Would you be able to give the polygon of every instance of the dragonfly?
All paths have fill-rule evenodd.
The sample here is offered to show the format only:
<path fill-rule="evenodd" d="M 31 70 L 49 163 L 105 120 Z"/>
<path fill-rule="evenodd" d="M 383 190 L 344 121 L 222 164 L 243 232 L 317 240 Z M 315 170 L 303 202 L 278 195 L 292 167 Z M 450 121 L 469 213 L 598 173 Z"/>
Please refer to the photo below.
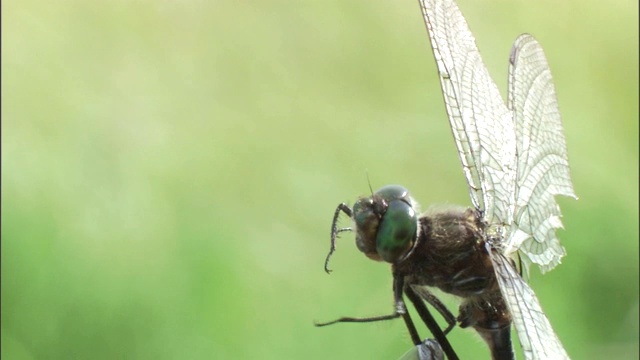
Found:
<path fill-rule="evenodd" d="M 325 270 L 329 273 L 328 262 L 336 248 L 336 240 L 342 232 L 354 231 L 357 248 L 372 260 L 388 262 L 392 269 L 394 308 L 391 314 L 365 318 L 344 317 L 330 322 L 315 324 L 321 326 L 343 322 L 369 322 L 403 318 L 416 347 L 434 359 L 458 359 L 446 336 L 455 326 L 474 329 L 487 344 L 493 360 L 515 359 L 511 338 L 511 327 L 515 328 L 525 359 L 569 359 L 568 355 L 532 289 L 525 281 L 531 264 L 537 265 L 543 273 L 556 267 L 566 252 L 557 237 L 556 230 L 562 228 L 561 213 L 555 197 L 559 195 L 577 199 L 571 182 L 566 145 L 552 76 L 541 45 L 530 34 L 521 34 L 515 41 L 509 57 L 508 80 L 508 97 L 505 103 L 483 63 L 474 38 L 461 12 L 453 0 L 419 0 L 437 67 L 448 119 L 467 183 L 472 206 L 437 209 L 420 214 L 418 204 L 403 185 L 387 185 L 368 196 L 359 198 L 352 207 L 342 202 L 335 211 L 331 228 L 331 247 L 325 262 Z M 409 299 L 436 339 L 429 342 L 422 342 L 407 311 L 405 296 Z M 461 298 L 458 317 L 454 317 L 431 292 L 432 287 Z M 425 302 L 442 314 L 449 326 L 443 331 L 433 319 Z M 351 219 L 352 227 L 339 228 L 338 221 L 343 213 Z"/>

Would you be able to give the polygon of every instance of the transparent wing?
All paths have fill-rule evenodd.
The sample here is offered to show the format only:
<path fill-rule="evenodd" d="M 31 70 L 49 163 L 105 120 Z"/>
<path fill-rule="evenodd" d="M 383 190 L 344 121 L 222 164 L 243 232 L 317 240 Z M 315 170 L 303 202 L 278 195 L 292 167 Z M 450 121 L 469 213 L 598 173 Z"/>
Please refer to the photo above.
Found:
<path fill-rule="evenodd" d="M 525 264 L 532 262 L 538 264 L 543 272 L 550 270 L 556 266 L 565 252 L 555 234 L 555 229 L 562 227 L 559 207 L 553 195 L 575 196 L 570 178 L 566 147 L 554 86 L 548 64 L 541 46 L 531 35 L 523 34 L 516 39 L 511 51 L 509 71 L 509 87 L 508 106 L 512 111 L 515 120 L 517 159 L 517 177 L 515 213 L 505 248 L 506 255 L 518 250 L 525 255 Z"/>
<path fill-rule="evenodd" d="M 484 219 L 489 226 L 486 232 L 499 252 L 491 251 L 500 288 L 513 317 L 514 324 L 527 359 L 562 359 L 568 357 L 541 308 L 536 296 L 505 257 L 520 249 L 526 261 L 538 263 L 543 271 L 549 270 L 559 263 L 564 251 L 555 235 L 555 229 L 561 228 L 560 212 L 553 195 L 575 196 L 570 179 L 564 138 L 553 85 L 548 66 L 540 45 L 529 35 L 519 37 L 513 47 L 510 59 L 508 108 L 504 103 L 495 84 L 491 79 L 481 59 L 473 37 L 462 15 L 453 0 L 420 0 L 421 5 L 438 69 L 449 119 L 474 206 L 483 212 Z"/>
<path fill-rule="evenodd" d="M 446 106 L 453 134 L 469 187 L 471 198 L 475 207 L 483 212 L 486 223 L 499 226 L 511 224 L 515 206 L 516 162 L 516 132 L 511 112 L 506 105 L 482 61 L 473 37 L 459 9 L 453 1 L 420 0 L 421 6 L 437 65 Z"/>
<path fill-rule="evenodd" d="M 524 355 L 526 359 L 570 359 L 543 311 L 538 300 L 533 291 L 524 281 L 506 257 L 498 252 L 489 250 L 503 297 L 510 311 Z"/>

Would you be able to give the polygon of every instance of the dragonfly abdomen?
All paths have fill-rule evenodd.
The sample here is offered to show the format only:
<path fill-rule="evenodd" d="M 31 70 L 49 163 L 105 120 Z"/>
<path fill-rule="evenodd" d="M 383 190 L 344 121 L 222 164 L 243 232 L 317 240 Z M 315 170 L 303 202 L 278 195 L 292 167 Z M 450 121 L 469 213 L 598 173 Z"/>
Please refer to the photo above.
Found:
<path fill-rule="evenodd" d="M 465 299 L 460 306 L 460 313 L 458 317 L 458 322 L 462 328 L 470 327 L 474 328 L 487 344 L 492 354 L 492 360 L 510 360 L 515 359 L 511 339 L 511 316 L 505 303 L 498 286 L 496 285 L 490 290 L 479 296 L 473 296 Z"/>

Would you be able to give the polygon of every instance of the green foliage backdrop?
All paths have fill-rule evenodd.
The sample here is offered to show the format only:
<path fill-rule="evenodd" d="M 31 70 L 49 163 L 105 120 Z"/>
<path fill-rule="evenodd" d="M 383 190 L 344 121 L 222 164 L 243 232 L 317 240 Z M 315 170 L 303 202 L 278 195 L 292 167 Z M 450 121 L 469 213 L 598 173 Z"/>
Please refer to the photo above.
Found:
<path fill-rule="evenodd" d="M 342 324 L 318 330 L 311 323 L 343 315 L 366 316 L 392 311 L 390 269 L 359 254 L 350 235 L 342 237 L 328 277 L 321 268 L 329 245 L 329 226 L 335 205 L 368 193 L 367 173 L 374 188 L 390 183 L 405 184 L 425 207 L 433 203 L 470 204 L 449 130 L 427 34 L 416 1 L 349 0 L 315 1 L 60 1 L 27 0 L 2 3 L 2 357 L 11 359 L 395 359 L 412 346 L 401 321 L 378 324 Z M 556 81 L 578 201 L 560 199 L 566 229 L 559 234 L 569 254 L 561 266 L 544 277 L 534 270 L 531 283 L 570 354 L 577 359 L 638 358 L 638 3 L 633 1 L 464 1 L 459 1 L 489 69 L 503 91 L 511 42 L 522 32 L 533 33 L 544 46 Z M 451 340 L 464 359 L 489 357 L 485 347 L 473 332 L 456 329 Z"/>

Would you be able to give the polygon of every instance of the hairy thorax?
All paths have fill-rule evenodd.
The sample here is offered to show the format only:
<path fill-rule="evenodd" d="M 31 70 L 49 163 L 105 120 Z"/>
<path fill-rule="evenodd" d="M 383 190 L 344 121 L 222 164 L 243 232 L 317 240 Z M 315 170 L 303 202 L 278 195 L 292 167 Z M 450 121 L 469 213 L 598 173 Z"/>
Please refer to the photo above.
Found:
<path fill-rule="evenodd" d="M 420 218 L 420 231 L 418 243 L 412 254 L 402 263 L 396 265 L 395 270 L 402 274 L 407 274 L 407 283 L 437 287 L 443 291 L 461 297 L 467 297 L 480 295 L 497 287 L 495 276 L 491 260 L 486 250 L 483 228 L 475 210 L 457 208 L 428 214 Z"/>
<path fill-rule="evenodd" d="M 461 327 L 473 327 L 484 337 L 496 337 L 495 332 L 510 327 L 511 318 L 503 299 L 496 278 L 492 262 L 485 243 L 484 227 L 476 211 L 472 209 L 457 208 L 426 214 L 420 218 L 420 232 L 418 242 L 412 254 L 404 261 L 394 265 L 394 271 L 398 274 L 404 276 L 407 284 L 435 287 L 445 292 L 462 298 L 458 320 Z"/>

